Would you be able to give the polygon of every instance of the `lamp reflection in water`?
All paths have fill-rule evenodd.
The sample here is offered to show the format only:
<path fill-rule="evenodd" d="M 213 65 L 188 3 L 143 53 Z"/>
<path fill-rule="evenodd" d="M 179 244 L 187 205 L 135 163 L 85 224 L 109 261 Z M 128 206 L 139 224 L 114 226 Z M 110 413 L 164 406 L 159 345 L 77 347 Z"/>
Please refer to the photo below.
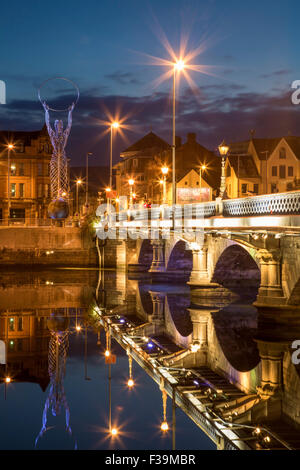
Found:
<path fill-rule="evenodd" d="M 65 413 L 65 430 L 71 437 L 72 433 L 70 422 L 70 412 L 64 389 L 64 381 L 66 366 L 66 362 L 69 344 L 69 318 L 67 309 L 57 309 L 56 312 L 53 312 L 47 322 L 47 325 L 50 331 L 50 336 L 48 358 L 48 370 L 50 382 L 49 394 L 44 407 L 42 419 L 42 427 L 35 441 L 35 448 L 39 440 L 48 430 L 53 428 L 53 426 L 47 426 L 49 409 L 51 409 L 52 416 L 57 417 L 64 407 Z M 77 443 L 75 439 L 75 450 L 77 447 Z"/>

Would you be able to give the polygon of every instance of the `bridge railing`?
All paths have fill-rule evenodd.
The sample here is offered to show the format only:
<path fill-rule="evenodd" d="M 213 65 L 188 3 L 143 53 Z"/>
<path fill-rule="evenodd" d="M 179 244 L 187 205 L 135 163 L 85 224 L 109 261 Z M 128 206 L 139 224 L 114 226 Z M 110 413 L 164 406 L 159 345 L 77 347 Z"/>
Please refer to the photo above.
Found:
<path fill-rule="evenodd" d="M 300 191 L 291 192 L 274 194 L 259 196 L 253 196 L 241 199 L 225 200 L 223 202 L 223 217 L 235 217 L 267 215 L 300 215 Z"/>

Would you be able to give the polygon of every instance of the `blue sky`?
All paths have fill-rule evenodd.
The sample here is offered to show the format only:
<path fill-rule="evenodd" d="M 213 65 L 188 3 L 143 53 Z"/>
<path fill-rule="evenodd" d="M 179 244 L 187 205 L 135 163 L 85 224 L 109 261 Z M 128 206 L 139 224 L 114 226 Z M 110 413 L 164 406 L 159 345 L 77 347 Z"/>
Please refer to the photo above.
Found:
<path fill-rule="evenodd" d="M 248 138 L 250 128 L 255 128 L 258 136 L 274 136 L 297 132 L 300 127 L 299 111 L 290 104 L 291 82 L 300 78 L 300 69 L 298 48 L 300 34 L 297 22 L 300 12 L 300 5 L 294 0 L 281 1 L 195 0 L 142 0 L 88 0 L 84 1 L 72 0 L 45 2 L 29 0 L 25 2 L 18 0 L 1 4 L 1 27 L 0 79 L 5 80 L 7 88 L 7 106 L 0 106 L 0 129 L 39 129 L 43 123 L 43 112 L 37 100 L 37 88 L 42 81 L 52 76 L 65 76 L 75 81 L 80 88 L 81 98 L 74 113 L 74 125 L 68 148 L 73 164 L 80 164 L 85 152 L 90 150 L 99 154 L 98 163 L 106 163 L 107 138 L 98 139 L 102 131 L 98 121 L 104 118 L 104 107 L 113 114 L 121 102 L 124 113 L 129 113 L 135 131 L 127 133 L 127 142 L 117 141 L 115 148 L 115 161 L 119 150 L 151 129 L 169 141 L 171 134 L 170 106 L 169 93 L 172 85 L 169 80 L 154 89 L 153 81 L 166 69 L 151 65 L 144 53 L 168 59 L 168 54 L 161 40 L 161 29 L 167 37 L 175 51 L 179 50 L 180 39 L 186 31 L 189 36 L 189 47 L 193 49 L 204 42 L 207 47 L 203 53 L 194 59 L 194 63 L 214 65 L 214 76 L 208 76 L 195 72 L 190 73 L 201 95 L 196 99 L 187 84 L 181 80 L 178 108 L 177 133 L 184 138 L 188 131 L 196 132 L 199 142 L 213 149 L 223 137 L 233 141 Z"/>

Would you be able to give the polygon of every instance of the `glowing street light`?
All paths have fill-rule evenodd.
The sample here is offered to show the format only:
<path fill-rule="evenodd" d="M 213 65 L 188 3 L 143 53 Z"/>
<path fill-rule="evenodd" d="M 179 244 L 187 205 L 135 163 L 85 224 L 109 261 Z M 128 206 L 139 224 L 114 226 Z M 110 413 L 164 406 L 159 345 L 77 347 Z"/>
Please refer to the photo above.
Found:
<path fill-rule="evenodd" d="M 118 429 L 116 428 L 112 428 L 110 432 L 113 437 L 114 437 L 118 435 Z"/>
<path fill-rule="evenodd" d="M 78 205 L 79 205 L 78 201 L 78 197 L 79 187 L 82 183 L 82 181 L 83 180 L 80 179 L 76 180 L 76 212 L 78 215 L 78 208 L 79 210 Z"/>
<path fill-rule="evenodd" d="M 167 175 L 169 170 L 168 167 L 163 167 L 161 170 L 163 174 L 163 204 L 166 204 L 166 181 Z"/>
<path fill-rule="evenodd" d="M 200 183 L 199 181 L 200 185 L 200 202 L 202 202 L 202 171 L 204 171 L 208 168 L 204 165 L 203 164 L 200 168 Z"/>
<path fill-rule="evenodd" d="M 105 357 L 109 357 L 110 355 L 110 351 L 107 349 L 105 352 Z"/>
<path fill-rule="evenodd" d="M 11 151 L 15 148 L 14 144 L 10 143 L 7 146 L 8 164 L 8 174 L 7 185 L 8 203 L 8 221 L 10 217 L 11 196 L 10 187 L 10 170 L 11 172 L 10 165 L 10 157 Z"/>
<path fill-rule="evenodd" d="M 129 179 L 128 184 L 129 182 L 130 190 L 130 199 L 129 208 L 131 208 L 133 203 L 133 186 L 135 182 L 133 179 Z"/>
<path fill-rule="evenodd" d="M 226 183 L 225 168 L 226 158 L 229 151 L 229 146 L 225 143 L 224 139 L 223 141 L 218 147 L 219 152 L 222 158 L 222 169 L 221 178 L 220 193 L 220 197 L 223 199 L 226 188 Z"/>
<path fill-rule="evenodd" d="M 184 68 L 184 61 L 181 59 L 176 61 L 173 65 L 173 118 L 172 141 L 172 205 L 176 204 L 176 143 L 175 131 L 176 109 L 176 75 L 181 72 Z"/>
<path fill-rule="evenodd" d="M 79 332 L 81 331 L 81 326 L 79 325 L 76 326 L 76 331 Z"/>
<path fill-rule="evenodd" d="M 5 377 L 5 383 L 8 383 L 6 384 L 11 383 L 11 378 L 9 377 Z"/>
<path fill-rule="evenodd" d="M 161 425 L 161 429 L 163 432 L 167 432 L 169 429 L 168 423 L 165 421 L 164 422 L 163 421 Z"/>

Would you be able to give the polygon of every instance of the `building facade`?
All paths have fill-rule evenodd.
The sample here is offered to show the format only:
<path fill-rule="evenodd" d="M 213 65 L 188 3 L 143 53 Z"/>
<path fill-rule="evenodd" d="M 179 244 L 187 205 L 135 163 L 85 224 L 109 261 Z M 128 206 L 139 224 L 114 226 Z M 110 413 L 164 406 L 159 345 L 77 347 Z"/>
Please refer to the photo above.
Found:
<path fill-rule="evenodd" d="M 6 220 L 9 218 L 11 222 L 16 221 L 24 222 L 26 220 L 44 219 L 48 218 L 47 209 L 51 199 L 50 176 L 50 169 L 49 165 L 52 153 L 52 146 L 45 126 L 41 131 L 27 132 L 12 132 L 4 131 L 0 132 L 0 146 L 1 150 L 0 165 L 0 220 Z M 14 144 L 9 156 L 7 144 Z"/>
<path fill-rule="evenodd" d="M 229 198 L 233 198 L 244 197 L 248 195 L 258 195 L 289 191 L 300 189 L 300 137 L 295 137 L 290 136 L 286 137 L 269 139 L 252 139 L 247 141 L 230 144 L 230 151 L 225 165 L 226 179 L 226 193 Z"/>
<path fill-rule="evenodd" d="M 133 179 L 134 183 L 132 190 L 136 196 L 134 202 L 149 201 L 153 204 L 161 204 L 163 199 L 163 180 L 162 167 L 168 167 L 169 171 L 166 177 L 167 193 L 167 201 L 171 202 L 172 162 L 172 147 L 152 132 L 151 132 L 120 154 L 122 161 L 114 166 L 116 182 L 116 191 L 118 196 L 130 196 L 130 189 L 129 180 Z M 220 159 L 196 141 L 196 134 L 190 132 L 187 136 L 187 140 L 183 145 L 180 138 L 176 137 L 176 170 L 177 198 L 197 199 L 196 191 L 200 200 L 200 181 L 199 172 L 200 166 L 205 164 L 207 169 L 203 175 L 203 183 L 202 187 L 203 197 L 211 199 L 214 190 L 218 188 L 220 183 Z"/>

